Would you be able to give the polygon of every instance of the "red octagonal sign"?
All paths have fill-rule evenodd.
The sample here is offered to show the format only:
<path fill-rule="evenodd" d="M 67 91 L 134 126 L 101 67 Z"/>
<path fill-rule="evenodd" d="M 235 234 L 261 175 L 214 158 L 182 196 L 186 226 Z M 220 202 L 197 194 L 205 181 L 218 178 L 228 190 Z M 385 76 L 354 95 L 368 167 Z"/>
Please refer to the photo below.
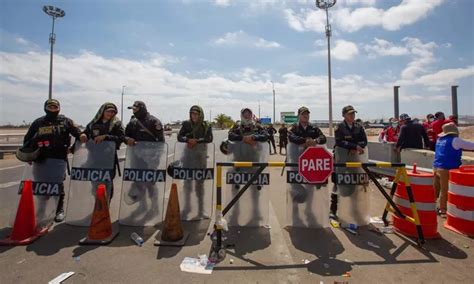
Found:
<path fill-rule="evenodd" d="M 299 174 L 309 183 L 322 183 L 326 181 L 333 171 L 333 158 L 331 153 L 324 147 L 317 146 L 315 147 L 308 147 L 299 157 L 298 162 L 298 166 Z"/>

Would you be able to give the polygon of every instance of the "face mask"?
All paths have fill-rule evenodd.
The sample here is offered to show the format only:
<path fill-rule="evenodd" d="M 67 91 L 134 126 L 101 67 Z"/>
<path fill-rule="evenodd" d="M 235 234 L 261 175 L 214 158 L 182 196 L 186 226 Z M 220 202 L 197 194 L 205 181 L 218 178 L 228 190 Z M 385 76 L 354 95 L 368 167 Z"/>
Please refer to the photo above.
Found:
<path fill-rule="evenodd" d="M 392 126 L 392 128 L 396 128 L 398 125 L 398 123 L 394 123 L 390 126 Z"/>
<path fill-rule="evenodd" d="M 428 120 L 430 123 L 434 121 L 434 119 L 433 118 L 429 118 L 429 120 Z"/>
<path fill-rule="evenodd" d="M 52 120 L 56 119 L 59 114 L 59 110 L 54 112 L 50 111 L 46 109 L 45 111 L 46 113 L 46 119 L 51 120 Z"/>

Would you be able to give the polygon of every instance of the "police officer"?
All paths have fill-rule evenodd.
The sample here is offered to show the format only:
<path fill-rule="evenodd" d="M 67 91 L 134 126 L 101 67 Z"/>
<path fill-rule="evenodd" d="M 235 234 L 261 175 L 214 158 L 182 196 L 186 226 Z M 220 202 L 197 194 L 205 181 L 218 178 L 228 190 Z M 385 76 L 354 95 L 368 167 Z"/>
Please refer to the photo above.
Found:
<path fill-rule="evenodd" d="M 44 103 L 44 110 L 46 115 L 39 118 L 33 122 L 24 138 L 24 147 L 40 147 L 40 157 L 35 162 L 39 162 L 43 159 L 48 159 L 46 158 L 67 160 L 67 155 L 71 140 L 71 135 L 78 139 L 79 139 L 81 132 L 72 120 L 63 115 L 59 115 L 60 109 L 60 104 L 58 100 L 50 99 Z M 57 207 L 55 219 L 56 222 L 62 222 L 64 219 L 64 211 L 63 207 L 64 203 L 64 192 L 60 195 Z"/>
<path fill-rule="evenodd" d="M 144 102 L 140 101 L 135 101 L 133 105 L 127 108 L 133 110 L 133 115 L 130 121 L 127 125 L 125 131 L 126 138 L 125 139 L 128 146 L 132 146 L 136 144 L 136 141 L 148 141 L 163 142 L 165 141 L 163 127 L 161 121 L 149 113 L 146 106 Z"/>
<path fill-rule="evenodd" d="M 186 143 L 186 145 L 182 159 L 182 166 L 185 168 L 198 169 L 202 169 L 206 168 L 208 159 L 208 149 L 207 144 L 213 141 L 212 127 L 204 119 L 204 111 L 199 105 L 193 105 L 189 111 L 189 120 L 183 122 L 182 126 L 177 136 L 178 143 Z M 209 208 L 205 208 L 205 185 L 204 180 L 185 180 L 183 185 L 184 193 L 184 202 L 180 205 L 182 209 L 182 217 L 187 220 L 199 218 L 197 219 L 209 218 L 205 211 Z M 197 200 L 197 216 L 189 216 L 195 204 L 191 204 L 191 196 L 193 192 Z"/>
<path fill-rule="evenodd" d="M 266 142 L 269 138 L 268 134 L 265 130 L 260 124 L 256 123 L 253 117 L 253 112 L 249 108 L 245 108 L 241 110 L 241 120 L 236 122 L 233 127 L 229 130 L 228 137 L 229 141 L 241 141 L 247 144 L 254 145 L 258 142 Z"/>
<path fill-rule="evenodd" d="M 298 109 L 298 122 L 292 125 L 288 131 L 290 144 L 288 145 L 287 161 L 291 163 L 298 163 L 298 158 L 306 149 L 306 148 L 320 144 L 325 144 L 327 139 L 320 129 L 316 126 L 309 124 L 310 112 L 308 108 L 303 106 Z M 306 218 L 306 224 L 316 224 L 315 208 L 313 208 L 312 204 L 315 188 L 302 184 L 290 184 L 290 192 L 292 208 L 292 220 L 293 224 L 299 226 L 305 223 L 299 218 L 304 217 L 299 215 L 299 204 L 304 204 L 304 211 Z M 321 188 L 319 185 L 317 189 Z"/>
<path fill-rule="evenodd" d="M 304 106 L 298 109 L 298 113 L 299 119 L 298 123 L 293 124 L 289 130 L 289 141 L 296 144 L 300 145 L 304 144 L 305 148 L 319 144 L 326 144 L 326 137 L 318 127 L 314 126 L 309 123 L 309 116 L 310 112 L 308 108 Z"/>
<path fill-rule="evenodd" d="M 190 119 L 183 122 L 182 126 L 177 136 L 177 140 L 180 142 L 187 143 L 189 148 L 193 148 L 196 144 L 201 143 L 211 143 L 213 140 L 212 128 L 204 119 L 204 114 L 202 109 L 199 105 L 195 105 L 190 108 L 189 115 L 190 113 Z"/>
<path fill-rule="evenodd" d="M 132 106 L 129 106 L 128 109 L 132 109 L 133 114 L 125 130 L 125 141 L 127 145 L 131 147 L 135 146 L 138 141 L 160 142 L 164 142 L 164 133 L 161 121 L 149 113 L 145 104 L 143 101 L 135 101 Z M 134 182 L 127 193 L 123 195 L 123 200 L 127 205 L 131 205 L 139 200 L 140 197 L 147 192 L 149 197 L 151 200 L 152 208 L 156 208 L 158 206 L 154 197 L 155 192 L 155 185 L 150 183 Z M 145 166 L 152 167 L 157 167 L 160 159 L 158 158 L 159 150 L 154 153 L 158 156 L 147 157 L 139 154 L 141 153 L 136 151 L 131 151 L 131 154 L 127 154 L 127 159 L 130 159 L 129 166 L 140 168 Z M 147 205 L 145 203 L 143 206 L 139 206 L 137 210 L 146 210 Z"/>
<path fill-rule="evenodd" d="M 104 141 L 113 141 L 116 145 L 116 150 L 119 150 L 121 143 L 125 142 L 125 135 L 123 125 L 116 115 L 117 113 L 117 108 L 114 103 L 107 102 L 102 105 L 91 122 L 86 127 L 86 128 L 80 137 L 80 141 L 84 144 L 88 140 L 93 140 L 96 145 Z M 115 176 L 115 170 L 117 169 L 118 161 L 117 155 L 115 152 L 114 174 L 112 180 Z M 110 186 L 110 192 L 109 201 L 113 198 L 113 181 Z"/>
<path fill-rule="evenodd" d="M 355 115 L 356 111 L 353 106 L 349 105 L 342 108 L 342 115 L 344 120 L 336 126 L 335 131 L 335 147 L 340 147 L 349 150 L 353 154 L 363 154 L 367 145 L 367 138 L 363 125 L 355 121 Z M 337 207 L 338 197 L 336 193 L 337 191 L 335 186 L 331 195 L 330 218 L 333 219 L 337 219 Z"/>
<path fill-rule="evenodd" d="M 243 145 L 233 152 L 234 161 L 257 162 L 264 162 L 260 160 L 263 149 L 257 142 L 268 142 L 268 134 L 264 128 L 260 124 L 255 121 L 252 111 L 248 108 L 241 109 L 241 120 L 236 122 L 234 126 L 229 131 L 228 136 L 228 140 L 236 142 L 241 142 L 248 145 Z M 250 189 L 252 197 L 252 219 L 251 223 L 257 221 L 262 221 L 262 214 L 259 208 L 259 189 L 262 187 L 259 185 Z M 240 212 L 240 205 L 238 202 L 234 207 L 230 219 L 230 223 L 236 223 L 239 218 Z M 234 172 L 253 172 L 252 168 L 236 168 Z M 240 186 L 238 184 L 232 187 L 235 195 Z"/>

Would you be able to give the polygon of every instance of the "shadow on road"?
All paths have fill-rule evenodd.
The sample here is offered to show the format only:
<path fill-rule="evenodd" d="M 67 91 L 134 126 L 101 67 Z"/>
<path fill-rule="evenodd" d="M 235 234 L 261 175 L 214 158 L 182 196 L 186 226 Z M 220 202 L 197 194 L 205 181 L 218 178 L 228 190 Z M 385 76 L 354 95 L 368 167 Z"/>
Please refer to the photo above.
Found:
<path fill-rule="evenodd" d="M 83 227 L 78 227 L 67 225 L 63 223 L 54 226 L 52 230 L 47 234 L 35 242 L 27 246 L 26 250 L 34 252 L 38 255 L 45 256 L 49 256 L 54 254 L 58 252 L 64 248 L 77 246 L 80 239 L 84 237 L 87 233 L 87 228 Z"/>
<path fill-rule="evenodd" d="M 315 255 L 317 259 L 307 264 L 306 266 L 309 272 L 325 276 L 339 276 L 347 272 L 352 270 L 351 264 L 337 259 L 336 256 L 344 252 L 344 248 L 341 243 L 330 228 L 319 229 L 301 228 L 287 226 L 285 229 L 289 234 L 291 242 L 295 248 L 301 251 Z"/>

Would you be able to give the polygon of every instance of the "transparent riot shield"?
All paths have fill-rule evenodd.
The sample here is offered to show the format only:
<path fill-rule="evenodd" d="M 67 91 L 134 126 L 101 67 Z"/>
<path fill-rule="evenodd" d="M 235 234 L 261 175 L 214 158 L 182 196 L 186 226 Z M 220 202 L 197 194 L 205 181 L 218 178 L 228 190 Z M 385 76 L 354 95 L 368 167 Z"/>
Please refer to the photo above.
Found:
<path fill-rule="evenodd" d="M 139 142 L 133 147 L 128 146 L 126 151 L 125 162 L 122 178 L 123 178 L 119 219 L 120 224 L 131 226 L 154 226 L 161 222 L 163 218 L 164 195 L 166 176 L 166 169 L 168 148 L 167 144 L 160 142 Z"/>
<path fill-rule="evenodd" d="M 337 167 L 335 169 L 334 182 L 338 198 L 337 214 L 341 223 L 347 224 L 368 225 L 370 217 L 369 212 L 369 195 L 368 186 L 369 178 L 362 168 L 355 168 Z M 352 153 L 347 149 L 339 147 L 335 147 L 335 163 L 356 162 L 366 163 L 368 160 L 368 149 L 366 148 L 363 154 Z"/>
<path fill-rule="evenodd" d="M 230 226 L 242 226 L 255 227 L 264 226 L 269 224 L 269 202 L 270 194 L 269 192 L 270 176 L 266 168 L 252 184 L 227 213 L 225 218 Z M 233 162 L 268 162 L 269 150 L 269 144 L 266 142 L 258 142 L 254 145 L 250 145 L 242 142 L 229 142 L 229 150 L 228 161 Z M 258 167 L 241 168 L 229 167 L 224 167 L 225 180 L 223 190 L 224 207 L 231 202 L 231 201 L 250 179 L 255 172 L 257 171 Z"/>
<path fill-rule="evenodd" d="M 318 228 L 328 227 L 328 206 L 329 202 L 328 183 L 320 184 L 308 184 L 303 177 L 298 174 L 298 167 L 286 167 L 287 193 L 287 207 L 286 211 L 287 221 L 287 225 L 295 227 Z M 287 147 L 287 162 L 292 163 L 298 163 L 298 158 L 305 150 L 304 146 L 293 143 L 290 142 Z"/>
<path fill-rule="evenodd" d="M 37 162 L 33 162 L 32 165 L 26 164 L 23 173 L 18 194 L 21 194 L 25 180 L 30 180 L 32 181 L 34 201 L 36 215 L 36 219 L 38 226 L 43 227 L 53 222 L 56 212 L 59 196 L 64 194 L 64 182 L 66 171 L 66 161 L 59 159 L 52 159 L 48 158 Z"/>
<path fill-rule="evenodd" d="M 213 143 L 206 143 L 196 144 L 193 148 L 189 148 L 186 143 L 176 142 L 174 149 L 174 161 L 169 170 L 170 174 L 173 179 L 173 183 L 177 183 L 179 202 L 182 220 L 192 220 L 207 219 L 211 217 L 212 213 L 213 192 L 214 172 L 214 157 L 215 147 Z"/>
<path fill-rule="evenodd" d="M 113 185 L 113 180 L 115 176 L 114 166 L 116 146 L 115 142 L 109 141 L 104 141 L 99 144 L 94 144 L 93 140 L 86 143 L 76 143 L 73 157 L 70 181 L 69 193 L 66 220 L 66 224 L 81 226 L 89 226 L 94 206 L 97 187 L 101 184 L 106 185 L 107 195 L 109 199 Z"/>

